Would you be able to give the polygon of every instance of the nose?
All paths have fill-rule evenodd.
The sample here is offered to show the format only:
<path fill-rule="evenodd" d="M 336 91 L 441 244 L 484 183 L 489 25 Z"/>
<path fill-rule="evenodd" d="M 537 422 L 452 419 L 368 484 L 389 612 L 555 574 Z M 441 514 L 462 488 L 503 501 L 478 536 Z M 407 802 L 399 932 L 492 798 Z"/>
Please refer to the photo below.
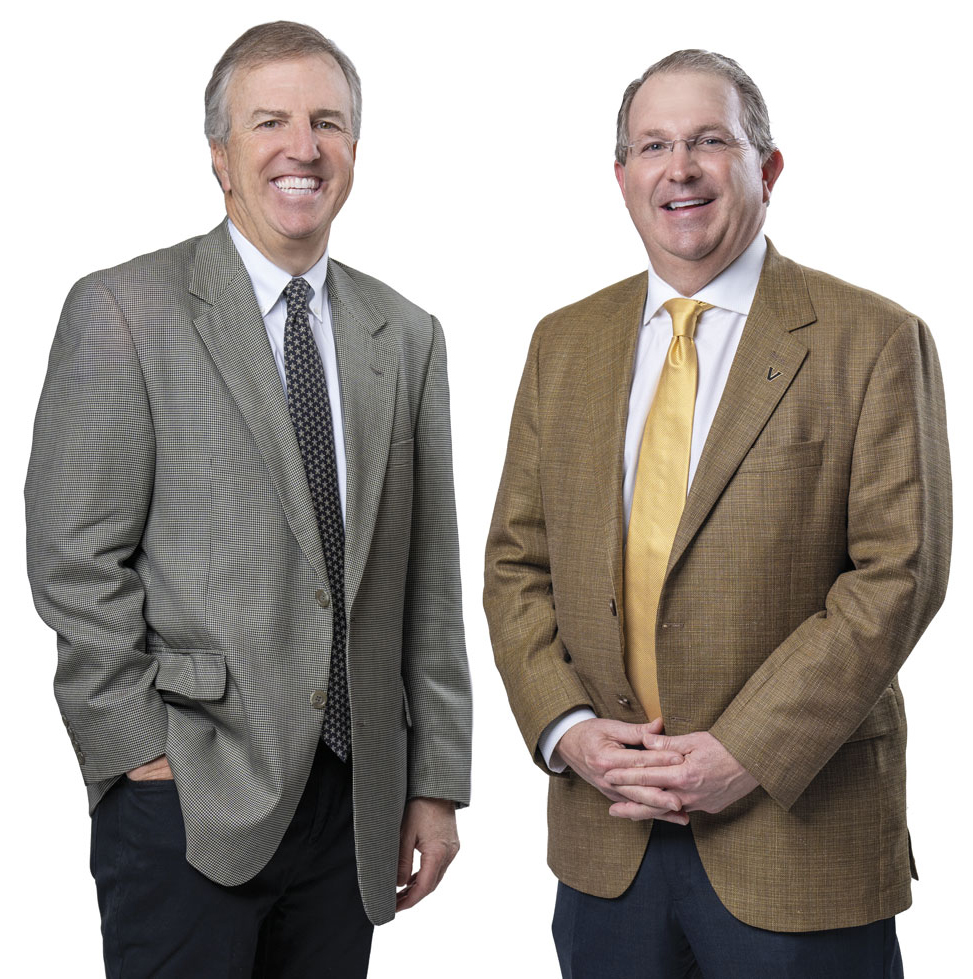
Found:
<path fill-rule="evenodd" d="M 674 182 L 683 183 L 696 179 L 701 173 L 697 160 L 697 154 L 690 151 L 687 140 L 679 140 L 674 143 L 667 163 L 666 170 L 668 178 Z"/>
<path fill-rule="evenodd" d="M 288 140 L 287 153 L 290 158 L 301 163 L 312 163 L 320 157 L 320 152 L 315 134 L 309 122 L 292 124 L 288 130 Z"/>

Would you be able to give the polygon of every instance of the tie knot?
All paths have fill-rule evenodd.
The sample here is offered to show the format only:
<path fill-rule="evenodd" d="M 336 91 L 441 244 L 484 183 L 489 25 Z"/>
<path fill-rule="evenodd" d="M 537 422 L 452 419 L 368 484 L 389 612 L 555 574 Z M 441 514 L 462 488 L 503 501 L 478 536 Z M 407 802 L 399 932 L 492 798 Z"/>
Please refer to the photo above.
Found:
<path fill-rule="evenodd" d="M 283 293 L 289 312 L 293 312 L 306 309 L 307 305 L 307 297 L 310 290 L 310 286 L 304 278 L 293 278 L 284 289 Z"/>
<path fill-rule="evenodd" d="M 669 312 L 673 325 L 673 334 L 677 337 L 686 337 L 693 338 L 699 316 L 707 309 L 713 308 L 712 304 L 686 298 L 674 298 L 664 303 L 664 308 Z"/>

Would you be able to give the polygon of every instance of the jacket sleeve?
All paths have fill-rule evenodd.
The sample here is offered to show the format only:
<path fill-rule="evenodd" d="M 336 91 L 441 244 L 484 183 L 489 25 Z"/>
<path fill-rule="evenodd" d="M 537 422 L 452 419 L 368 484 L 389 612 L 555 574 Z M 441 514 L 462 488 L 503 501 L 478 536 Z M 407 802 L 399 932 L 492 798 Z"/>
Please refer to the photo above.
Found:
<path fill-rule="evenodd" d="M 153 685 L 157 664 L 145 651 L 144 588 L 134 564 L 152 497 L 155 456 L 153 424 L 145 383 L 128 324 L 114 296 L 103 282 L 93 275 L 77 284 L 68 297 L 57 329 L 35 423 L 33 445 L 26 484 L 27 564 L 35 604 L 42 618 L 58 633 L 58 659 L 54 690 L 87 784 L 118 775 L 165 753 L 167 726 L 165 705 Z"/>
<path fill-rule="evenodd" d="M 542 324 L 534 334 L 513 412 L 506 458 L 486 548 L 484 601 L 496 662 L 505 684 L 508 698 L 526 743 L 537 764 L 549 774 L 537 745 L 547 725 L 575 707 L 591 707 L 591 700 L 572 666 L 566 661 L 564 645 L 558 635 L 544 509 L 540 452 L 541 445 L 539 383 Z"/>
<path fill-rule="evenodd" d="M 414 429 L 414 473 L 410 553 L 405 602 L 405 625 L 403 655 L 403 675 L 410 714 L 408 798 L 424 797 L 448 799 L 462 805 L 469 803 L 471 750 L 471 693 L 463 630 L 458 540 L 453 483 L 445 342 L 440 324 L 433 317 L 432 346 Z"/>
<path fill-rule="evenodd" d="M 931 336 L 923 323 L 910 318 L 893 333 L 875 363 L 865 394 L 853 448 L 847 509 L 848 570 L 837 578 L 828 594 L 825 609 L 804 622 L 762 663 L 710 730 L 783 808 L 791 807 L 819 771 L 869 714 L 890 684 L 943 600 L 948 573 L 951 527 L 950 476 L 941 372 Z"/>

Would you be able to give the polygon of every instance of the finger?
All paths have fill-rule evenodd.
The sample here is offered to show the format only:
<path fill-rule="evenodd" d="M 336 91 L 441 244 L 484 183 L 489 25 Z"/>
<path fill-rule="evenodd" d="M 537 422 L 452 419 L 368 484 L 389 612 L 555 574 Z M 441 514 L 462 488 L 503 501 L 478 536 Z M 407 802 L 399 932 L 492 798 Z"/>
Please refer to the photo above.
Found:
<path fill-rule="evenodd" d="M 397 910 L 405 910 L 414 906 L 435 889 L 441 879 L 449 862 L 445 849 L 438 848 L 423 853 L 420 860 L 420 867 L 418 872 L 409 883 L 404 891 L 397 896 Z"/>
<path fill-rule="evenodd" d="M 600 721 L 600 733 L 605 737 L 626 745 L 641 745 L 645 736 L 656 736 L 661 727 L 656 730 L 652 724 L 635 724 L 608 719 Z"/>
<path fill-rule="evenodd" d="M 635 821 L 642 821 L 650 819 L 655 819 L 684 825 L 688 824 L 688 815 L 682 812 L 673 812 L 669 810 L 632 802 L 618 803 L 609 808 L 609 814 L 614 817 L 627 819 Z"/>
<path fill-rule="evenodd" d="M 600 780 L 596 780 L 591 783 L 606 797 L 610 800 L 614 802 L 626 801 L 626 797 L 622 795 L 615 789 Z"/>
<path fill-rule="evenodd" d="M 684 807 L 682 798 L 676 794 L 656 787 L 632 786 L 621 786 L 616 789 L 623 797 L 625 802 L 632 802 L 665 812 L 682 810 Z"/>
<path fill-rule="evenodd" d="M 653 725 L 644 725 L 641 744 L 643 748 L 654 750 L 669 750 L 673 751 L 677 750 L 676 743 L 674 738 L 663 733 L 659 730 L 652 730 Z"/>
<path fill-rule="evenodd" d="M 599 768 L 604 772 L 614 769 L 622 769 L 635 766 L 637 762 L 637 757 L 645 752 L 626 747 L 605 747 L 592 759 Z"/>
<path fill-rule="evenodd" d="M 150 762 L 138 767 L 127 774 L 130 779 L 138 781 L 145 780 L 173 780 L 173 775 L 165 755 Z"/>
<path fill-rule="evenodd" d="M 684 826 L 689 825 L 689 815 L 684 811 L 676 812 L 664 812 L 655 817 L 658 820 Z"/>
<path fill-rule="evenodd" d="M 658 765 L 654 766 L 646 765 L 613 769 L 605 773 L 604 780 L 607 785 L 616 787 L 627 786 L 652 786 L 665 789 L 678 788 L 685 783 L 685 772 L 680 765 Z"/>
<path fill-rule="evenodd" d="M 609 809 L 609 815 L 616 818 L 623 819 L 628 819 L 632 821 L 641 821 L 650 820 L 658 818 L 658 812 L 650 807 L 643 806 L 630 802 L 613 804 Z"/>
<path fill-rule="evenodd" d="M 413 847 L 411 843 L 407 845 L 404 842 L 401 846 L 397 866 L 397 886 L 402 887 L 407 885 L 412 875 L 413 857 Z"/>
<path fill-rule="evenodd" d="M 627 749 L 623 752 L 613 754 L 612 761 L 620 763 L 612 766 L 620 770 L 644 768 L 666 767 L 683 764 L 686 760 L 684 755 L 676 751 L 650 749 L 639 751 L 634 751 Z"/>
<path fill-rule="evenodd" d="M 685 756 L 677 750 L 667 749 L 634 750 L 630 747 L 604 746 L 593 759 L 606 771 L 616 768 L 645 767 L 652 767 L 660 765 L 679 765 L 685 760 Z"/>
<path fill-rule="evenodd" d="M 416 880 L 416 874 L 412 874 L 406 881 L 404 885 L 397 885 L 401 888 L 396 895 L 396 911 L 400 910 Z"/>
<path fill-rule="evenodd" d="M 660 819 L 664 822 L 671 823 L 676 823 L 681 826 L 686 826 L 689 822 L 689 815 L 681 810 L 673 810 L 665 806 L 655 806 L 631 800 L 627 802 L 618 802 L 608 808 L 608 814 L 619 819 L 630 819 L 638 821 L 648 819 Z"/>

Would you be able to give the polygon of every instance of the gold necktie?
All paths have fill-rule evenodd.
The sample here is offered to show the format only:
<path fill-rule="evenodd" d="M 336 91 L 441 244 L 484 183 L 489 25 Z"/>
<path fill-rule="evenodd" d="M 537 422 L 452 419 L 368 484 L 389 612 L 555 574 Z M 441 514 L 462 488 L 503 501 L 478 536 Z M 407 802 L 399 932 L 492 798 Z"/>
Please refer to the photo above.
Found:
<path fill-rule="evenodd" d="M 699 316 L 712 305 L 678 297 L 663 304 L 673 321 L 673 336 L 643 431 L 625 552 L 624 581 L 626 660 L 627 675 L 649 719 L 661 716 L 656 666 L 655 641 L 657 607 L 673 542 L 686 500 L 697 377 L 697 357 L 693 337 Z"/>

